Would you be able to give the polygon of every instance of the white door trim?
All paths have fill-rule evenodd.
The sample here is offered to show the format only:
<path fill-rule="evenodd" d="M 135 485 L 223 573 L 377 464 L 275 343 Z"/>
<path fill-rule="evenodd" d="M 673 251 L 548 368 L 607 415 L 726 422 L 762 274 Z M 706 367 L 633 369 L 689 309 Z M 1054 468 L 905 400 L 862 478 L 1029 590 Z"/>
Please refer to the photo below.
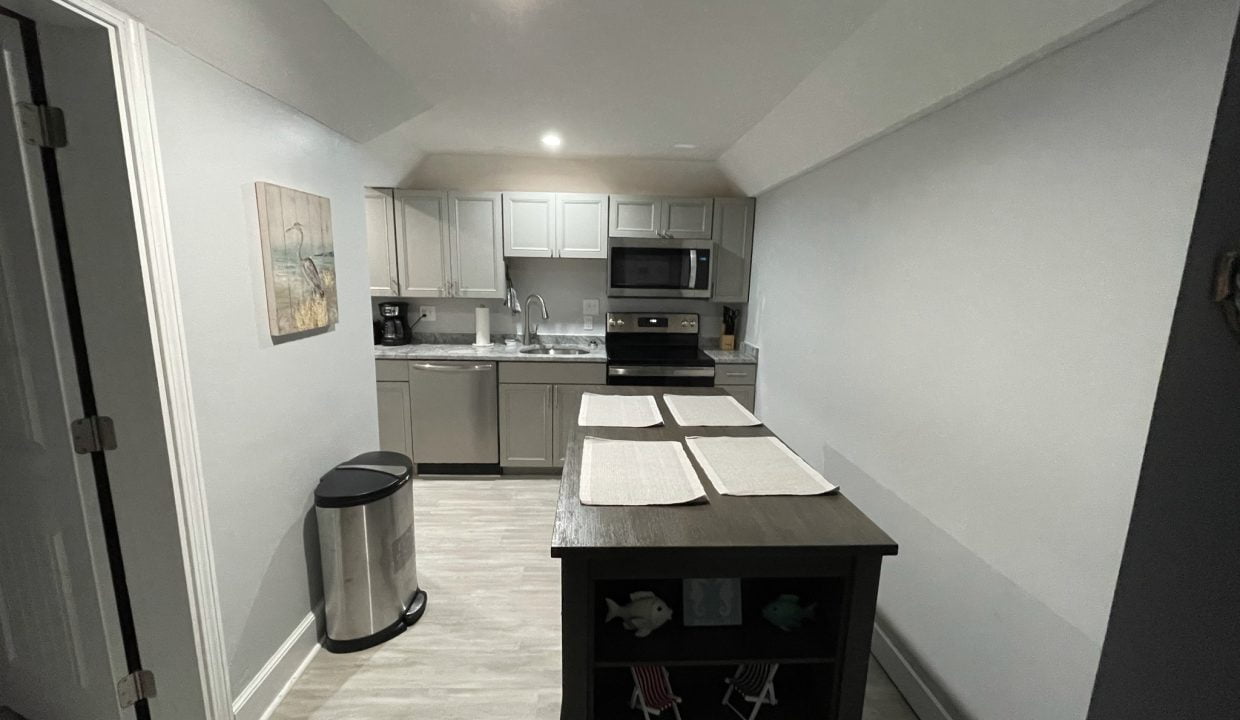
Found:
<path fill-rule="evenodd" d="M 177 281 L 152 96 L 145 26 L 126 14 L 96 0 L 50 0 L 103 26 L 111 37 L 122 130 L 128 160 L 136 230 L 164 422 L 190 608 L 196 654 L 207 720 L 233 720 L 231 693 L 211 537 Z M 159 642 L 161 638 L 144 638 L 145 643 Z M 137 561 L 126 548 L 127 561 Z"/>

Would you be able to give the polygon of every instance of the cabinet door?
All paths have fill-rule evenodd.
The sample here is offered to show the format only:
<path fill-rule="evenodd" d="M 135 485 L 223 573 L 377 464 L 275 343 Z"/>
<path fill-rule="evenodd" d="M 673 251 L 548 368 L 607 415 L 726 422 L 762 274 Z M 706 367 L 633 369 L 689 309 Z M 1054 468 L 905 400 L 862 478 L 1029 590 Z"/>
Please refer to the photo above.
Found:
<path fill-rule="evenodd" d="M 564 463 L 568 443 L 576 429 L 582 396 L 586 392 L 596 391 L 599 386 L 589 385 L 556 385 L 554 393 L 553 466 L 562 467 Z"/>
<path fill-rule="evenodd" d="M 503 244 L 505 257 L 553 257 L 555 253 L 557 211 L 556 210 L 556 193 L 539 193 L 529 192 L 513 193 L 505 192 L 503 196 Z"/>
<path fill-rule="evenodd" d="M 608 196 L 603 194 L 561 193 L 556 195 L 556 240 L 557 256 L 565 258 L 607 259 L 607 220 Z"/>
<path fill-rule="evenodd" d="M 393 191 L 384 189 L 365 188 L 364 204 L 367 238 L 367 249 L 370 280 L 370 291 L 373 296 L 399 296 L 395 218 Z"/>
<path fill-rule="evenodd" d="M 377 387 L 379 430 L 379 450 L 398 452 L 413 458 L 412 424 L 409 382 L 386 381 L 378 381 Z"/>
<path fill-rule="evenodd" d="M 552 442 L 553 386 L 548 384 L 499 384 L 500 439 L 500 465 L 510 467 L 552 467 Z"/>
<path fill-rule="evenodd" d="M 400 295 L 410 297 L 448 297 L 447 278 L 447 196 L 443 192 L 398 190 L 395 192 L 397 244 L 400 261 Z"/>
<path fill-rule="evenodd" d="M 648 196 L 635 196 L 609 195 L 609 236 L 627 238 L 661 238 L 661 226 L 662 206 L 660 198 Z"/>
<path fill-rule="evenodd" d="M 661 229 L 667 237 L 682 239 L 710 239 L 713 215 L 713 198 L 664 198 L 662 202 L 662 210 Z"/>
<path fill-rule="evenodd" d="M 450 294 L 455 297 L 476 298 L 503 298 L 505 293 L 505 278 L 501 221 L 501 195 L 497 193 L 453 193 L 448 195 L 451 250 L 450 259 Z"/>
<path fill-rule="evenodd" d="M 755 386 L 747 385 L 732 385 L 728 386 L 719 386 L 735 398 L 750 412 L 754 411 L 756 396 Z"/>
<path fill-rule="evenodd" d="M 716 198 L 714 205 L 713 237 L 716 255 L 714 259 L 715 276 L 712 288 L 712 300 L 719 302 L 748 302 L 754 222 L 755 200 L 751 198 Z"/>

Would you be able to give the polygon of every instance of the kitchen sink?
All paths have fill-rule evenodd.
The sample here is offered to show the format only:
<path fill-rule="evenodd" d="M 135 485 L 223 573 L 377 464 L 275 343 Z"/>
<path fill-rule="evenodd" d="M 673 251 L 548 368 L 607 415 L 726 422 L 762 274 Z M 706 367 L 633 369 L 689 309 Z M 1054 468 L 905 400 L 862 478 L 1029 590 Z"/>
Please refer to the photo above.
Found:
<path fill-rule="evenodd" d="M 591 351 L 586 348 L 566 346 L 531 346 L 518 350 L 522 354 L 545 355 L 580 355 L 587 354 Z"/>

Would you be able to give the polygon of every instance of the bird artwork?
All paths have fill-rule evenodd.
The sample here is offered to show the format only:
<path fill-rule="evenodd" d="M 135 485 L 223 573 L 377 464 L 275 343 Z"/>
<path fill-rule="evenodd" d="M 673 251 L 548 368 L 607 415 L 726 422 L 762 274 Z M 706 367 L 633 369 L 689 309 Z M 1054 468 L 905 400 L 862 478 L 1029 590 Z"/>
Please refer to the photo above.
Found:
<path fill-rule="evenodd" d="M 331 224 L 330 202 L 327 198 L 260 181 L 256 186 L 260 236 L 263 252 L 270 332 L 273 337 L 291 336 L 332 327 L 337 319 L 336 273 Z"/>
<path fill-rule="evenodd" d="M 313 258 L 304 254 L 303 250 L 305 235 L 304 229 L 300 222 L 295 222 L 286 232 L 286 234 L 295 232 L 298 238 L 297 243 L 297 253 L 302 274 L 320 298 L 325 297 L 326 293 L 322 276 Z"/>

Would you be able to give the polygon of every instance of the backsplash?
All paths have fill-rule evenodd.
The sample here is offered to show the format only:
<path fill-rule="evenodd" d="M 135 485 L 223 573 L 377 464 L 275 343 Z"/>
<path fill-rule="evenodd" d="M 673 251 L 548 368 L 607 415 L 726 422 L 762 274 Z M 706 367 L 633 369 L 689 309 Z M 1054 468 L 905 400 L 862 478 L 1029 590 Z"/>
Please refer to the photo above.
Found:
<path fill-rule="evenodd" d="M 701 317 L 701 333 L 704 338 L 717 338 L 721 333 L 723 304 L 701 300 L 616 298 L 606 298 L 606 260 L 507 258 L 507 268 L 523 307 L 527 296 L 536 292 L 544 298 L 549 316 L 548 320 L 537 319 L 540 335 L 603 336 L 606 312 L 668 311 L 698 313 Z M 414 329 L 415 338 L 448 335 L 468 336 L 472 342 L 476 306 L 490 307 L 492 336 L 494 340 L 519 335 L 523 316 L 511 312 L 499 299 L 492 300 L 431 298 L 427 299 L 394 298 L 409 303 L 410 321 L 416 320 L 419 306 L 435 306 L 436 322 L 422 320 Z M 597 299 L 600 312 L 594 316 L 592 330 L 584 328 L 582 300 Z M 744 304 L 735 304 L 741 315 L 739 333 L 744 333 L 745 309 Z M 375 298 L 371 312 L 377 320 L 377 305 L 385 298 Z"/>

